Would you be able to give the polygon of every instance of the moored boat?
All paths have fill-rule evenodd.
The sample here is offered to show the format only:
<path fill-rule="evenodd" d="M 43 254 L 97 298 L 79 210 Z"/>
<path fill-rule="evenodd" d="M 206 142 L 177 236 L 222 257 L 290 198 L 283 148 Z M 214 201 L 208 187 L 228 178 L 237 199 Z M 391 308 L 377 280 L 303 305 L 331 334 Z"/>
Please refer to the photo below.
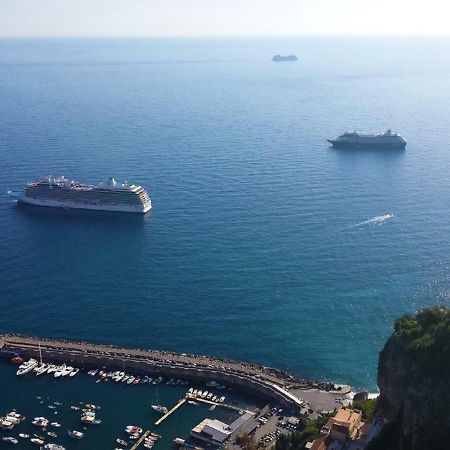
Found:
<path fill-rule="evenodd" d="M 81 432 L 76 430 L 68 430 L 68 434 L 70 438 L 76 439 L 78 440 L 83 438 L 84 437 L 84 433 Z"/>
<path fill-rule="evenodd" d="M 9 436 L 7 437 L 2 437 L 2 441 L 12 444 L 14 444 L 14 445 L 18 443 L 18 440 L 16 438 Z"/>
<path fill-rule="evenodd" d="M 156 404 L 158 405 L 151 405 L 152 409 L 159 413 L 164 414 L 166 414 L 168 411 L 167 407 Z"/>

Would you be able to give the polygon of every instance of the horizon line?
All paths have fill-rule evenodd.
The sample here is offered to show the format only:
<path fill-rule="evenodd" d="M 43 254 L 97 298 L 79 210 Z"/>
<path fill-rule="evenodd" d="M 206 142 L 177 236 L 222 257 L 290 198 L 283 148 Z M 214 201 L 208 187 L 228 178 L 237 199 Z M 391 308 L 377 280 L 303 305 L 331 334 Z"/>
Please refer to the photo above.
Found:
<path fill-rule="evenodd" d="M 450 37 L 450 33 L 351 33 L 347 34 L 341 33 L 310 33 L 308 34 L 264 34 L 234 35 L 210 35 L 206 34 L 198 35 L 177 35 L 165 34 L 157 35 L 145 35 L 141 34 L 135 35 L 105 35 L 80 35 L 75 34 L 71 35 L 0 35 L 0 39 L 62 39 L 66 38 L 71 39 L 138 39 L 222 39 L 227 38 L 231 39 L 254 38 L 313 38 L 332 37 L 336 38 L 363 37 L 393 38 L 400 37 Z"/>

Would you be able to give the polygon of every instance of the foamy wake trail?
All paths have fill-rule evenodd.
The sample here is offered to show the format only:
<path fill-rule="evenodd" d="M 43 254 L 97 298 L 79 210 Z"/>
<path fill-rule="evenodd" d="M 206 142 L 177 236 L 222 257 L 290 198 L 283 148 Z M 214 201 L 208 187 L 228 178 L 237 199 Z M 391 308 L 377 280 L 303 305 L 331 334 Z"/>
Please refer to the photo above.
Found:
<path fill-rule="evenodd" d="M 384 215 L 376 216 L 372 218 L 362 222 L 352 225 L 346 228 L 352 228 L 359 227 L 367 225 L 371 226 L 372 225 L 381 224 L 390 219 L 394 217 L 394 215 L 392 214 L 386 214 Z"/>

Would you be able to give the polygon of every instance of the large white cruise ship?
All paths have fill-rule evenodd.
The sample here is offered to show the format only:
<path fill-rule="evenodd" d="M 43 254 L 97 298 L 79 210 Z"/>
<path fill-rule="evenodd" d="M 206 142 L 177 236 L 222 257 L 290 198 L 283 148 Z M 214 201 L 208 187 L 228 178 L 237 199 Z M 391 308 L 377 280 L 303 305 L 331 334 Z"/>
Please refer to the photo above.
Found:
<path fill-rule="evenodd" d="M 390 130 L 385 131 L 387 132 L 376 134 L 363 134 L 355 132 L 349 133 L 347 132 L 335 139 L 327 140 L 335 147 L 356 147 L 391 148 L 405 148 L 406 142 L 404 138 L 398 134 L 394 133 Z"/>
<path fill-rule="evenodd" d="M 29 182 L 23 191 L 17 197 L 18 202 L 41 206 L 64 208 L 69 208 L 138 213 L 144 214 L 150 210 L 152 206 L 150 197 L 145 189 L 138 185 L 130 184 L 126 181 L 119 184 L 112 176 L 99 185 L 82 183 L 67 179 L 62 176 L 58 177 L 48 176 L 40 180 Z"/>

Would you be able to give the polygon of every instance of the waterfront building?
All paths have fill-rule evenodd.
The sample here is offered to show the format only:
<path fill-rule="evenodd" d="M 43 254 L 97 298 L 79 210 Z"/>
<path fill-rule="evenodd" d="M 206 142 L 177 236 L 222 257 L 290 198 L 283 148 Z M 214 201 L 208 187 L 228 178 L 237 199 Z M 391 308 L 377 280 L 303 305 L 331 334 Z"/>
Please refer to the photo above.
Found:
<path fill-rule="evenodd" d="M 207 443 L 214 445 L 221 445 L 228 439 L 231 434 L 231 430 L 227 424 L 216 419 L 209 419 L 205 419 L 192 429 L 191 436 L 200 440 Z"/>
<path fill-rule="evenodd" d="M 214 445 L 222 445 L 234 432 L 238 430 L 254 416 L 254 413 L 250 411 L 246 411 L 229 425 L 216 419 L 205 419 L 192 429 L 191 436 L 204 442 Z"/>

